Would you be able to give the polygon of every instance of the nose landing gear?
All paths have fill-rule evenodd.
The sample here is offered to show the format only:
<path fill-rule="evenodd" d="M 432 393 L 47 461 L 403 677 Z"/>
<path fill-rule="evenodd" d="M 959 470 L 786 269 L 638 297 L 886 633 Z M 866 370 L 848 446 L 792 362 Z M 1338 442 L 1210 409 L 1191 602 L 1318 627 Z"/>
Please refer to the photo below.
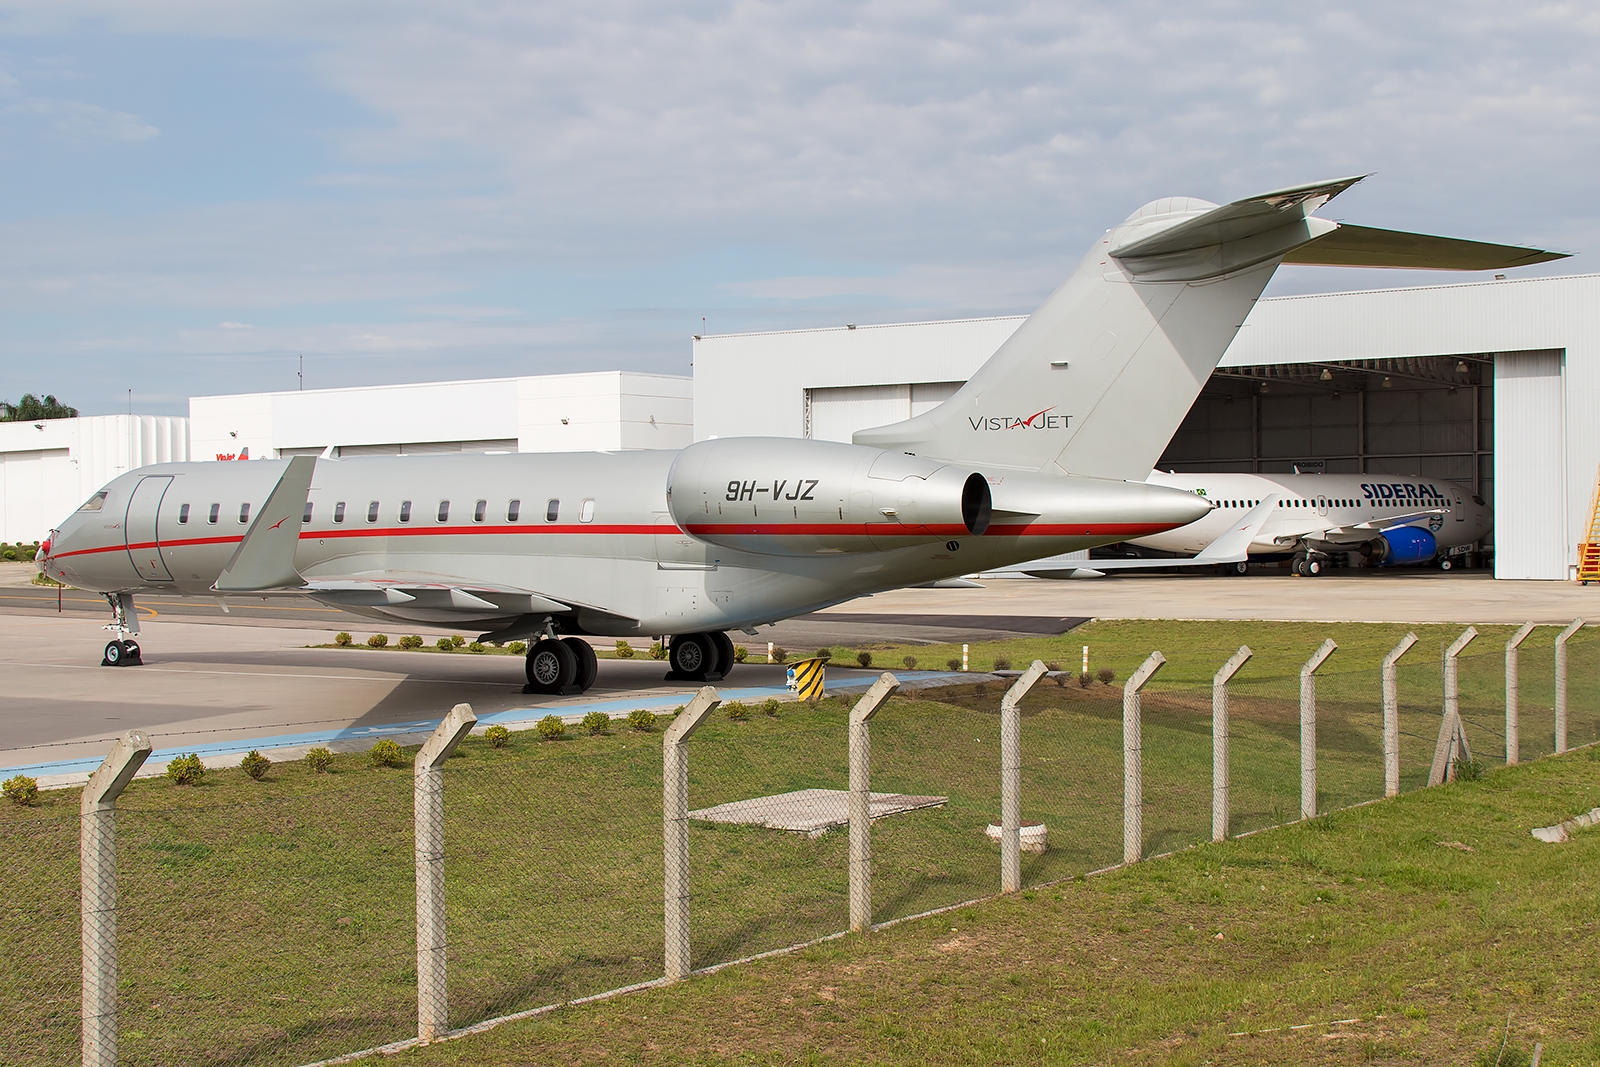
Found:
<path fill-rule="evenodd" d="M 134 641 L 129 639 L 129 635 L 138 633 L 137 616 L 135 612 L 132 595 L 126 593 L 108 594 L 106 598 L 112 609 L 113 621 L 104 628 L 115 633 L 115 638 L 105 646 L 101 666 L 141 666 L 142 660 L 140 646 Z"/>

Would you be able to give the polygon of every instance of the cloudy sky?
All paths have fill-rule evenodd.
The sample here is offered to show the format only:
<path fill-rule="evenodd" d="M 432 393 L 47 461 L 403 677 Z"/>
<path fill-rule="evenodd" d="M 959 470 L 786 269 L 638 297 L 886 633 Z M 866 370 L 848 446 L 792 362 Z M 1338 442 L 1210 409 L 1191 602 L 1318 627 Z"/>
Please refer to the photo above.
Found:
<path fill-rule="evenodd" d="M 1375 172 L 1324 214 L 1364 223 L 1574 250 L 1600 249 L 1600 206 L 1592 190 L 1600 154 L 1600 9 L 1581 3 L 1342 4 L 1337 11 L 1264 3 L 697 2 L 430 0 L 0 0 L 0 397 L 49 391 L 93 414 L 124 409 L 181 414 L 190 395 L 294 387 L 301 353 L 309 387 L 621 367 L 688 373 L 689 334 L 1028 311 L 1059 282 L 1093 236 L 1154 197 L 1178 194 L 1225 200 L 1311 179 Z M 1286 267 L 1273 293 L 1413 283 L 1418 276 Z M 1587 255 L 1544 270 L 1591 270 Z"/>

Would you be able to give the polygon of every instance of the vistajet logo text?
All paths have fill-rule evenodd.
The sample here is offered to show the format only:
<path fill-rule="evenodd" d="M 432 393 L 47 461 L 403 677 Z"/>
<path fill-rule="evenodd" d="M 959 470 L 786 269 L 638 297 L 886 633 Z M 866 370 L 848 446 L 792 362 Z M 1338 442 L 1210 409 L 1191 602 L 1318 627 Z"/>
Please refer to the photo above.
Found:
<path fill-rule="evenodd" d="M 1058 430 L 1068 428 L 1072 415 L 1050 414 L 1055 410 L 1053 406 L 1027 416 L 969 416 L 968 421 L 973 431 L 1042 430 Z"/>

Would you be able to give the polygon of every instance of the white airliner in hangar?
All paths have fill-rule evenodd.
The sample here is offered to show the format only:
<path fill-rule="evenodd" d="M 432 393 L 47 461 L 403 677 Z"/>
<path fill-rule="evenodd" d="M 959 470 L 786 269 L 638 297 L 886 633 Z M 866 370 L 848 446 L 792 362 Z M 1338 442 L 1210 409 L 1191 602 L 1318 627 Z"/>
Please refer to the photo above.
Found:
<path fill-rule="evenodd" d="M 911 420 L 859 432 L 851 444 L 771 437 L 704 440 L 680 451 L 384 457 L 166 464 L 135 469 L 111 482 L 62 523 L 38 552 L 39 569 L 70 585 L 105 593 L 114 614 L 106 664 L 139 663 L 134 597 L 154 592 L 208 598 L 302 596 L 391 623 L 432 623 L 481 629 L 484 640 L 533 639 L 524 671 L 532 692 L 580 692 L 596 679 L 596 657 L 582 637 L 668 636 L 674 676 L 718 680 L 733 666 L 728 630 L 746 630 L 862 596 L 1184 527 L 1212 510 L 1208 499 L 1145 479 L 1280 262 L 1455 269 L 1500 269 L 1561 258 L 1558 253 L 1336 224 L 1312 213 L 1359 180 L 1355 177 L 1294 187 L 1222 205 L 1183 197 L 1154 200 L 1097 239 L 1074 272 L 949 401 Z"/>
<path fill-rule="evenodd" d="M 1293 574 L 1318 576 L 1337 554 L 1356 553 L 1375 566 L 1417 565 L 1437 560 L 1449 570 L 1451 549 L 1477 544 L 1489 533 L 1493 519 L 1483 499 L 1462 486 L 1441 480 L 1369 474 L 1153 473 L 1148 483 L 1185 490 L 1212 502 L 1213 509 L 1190 525 L 1128 540 L 1127 544 L 1188 557 L 1184 558 L 1043 559 L 1001 570 L 1041 577 L 1097 577 L 1106 573 L 1179 567 L 1215 566 L 1246 574 L 1250 557 L 1289 558 Z"/>

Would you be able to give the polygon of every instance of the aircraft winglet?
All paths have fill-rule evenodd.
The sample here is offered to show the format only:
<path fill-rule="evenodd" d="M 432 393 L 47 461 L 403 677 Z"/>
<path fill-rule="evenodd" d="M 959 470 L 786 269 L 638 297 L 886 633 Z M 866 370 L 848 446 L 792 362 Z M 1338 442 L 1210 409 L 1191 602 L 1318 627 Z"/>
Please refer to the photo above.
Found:
<path fill-rule="evenodd" d="M 317 459 L 308 455 L 292 459 L 228 563 L 212 587 L 215 592 L 234 593 L 305 586 L 305 582 L 296 569 L 295 560 L 303 514 Z"/>

